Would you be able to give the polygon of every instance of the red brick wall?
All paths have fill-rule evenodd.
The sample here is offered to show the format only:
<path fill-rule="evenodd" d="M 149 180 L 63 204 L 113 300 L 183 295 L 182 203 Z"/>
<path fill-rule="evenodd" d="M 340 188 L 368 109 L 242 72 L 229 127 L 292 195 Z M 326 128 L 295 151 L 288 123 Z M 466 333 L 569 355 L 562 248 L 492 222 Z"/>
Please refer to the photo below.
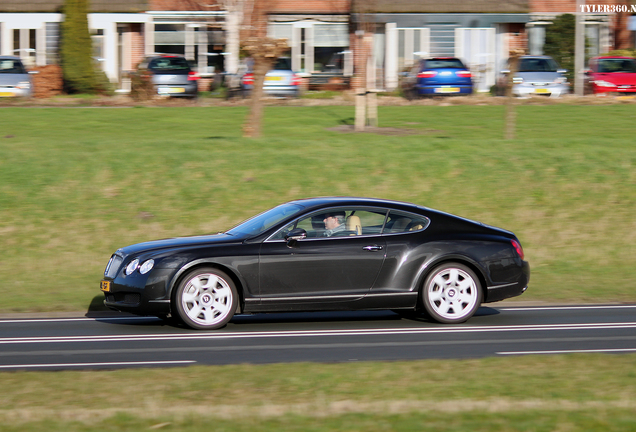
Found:
<path fill-rule="evenodd" d="M 324 14 L 345 14 L 349 13 L 351 0 L 270 0 L 266 2 L 269 4 L 270 13 L 301 13 Z"/>
<path fill-rule="evenodd" d="M 221 9 L 215 0 L 149 0 L 149 9 L 155 11 L 213 11 Z"/>
<path fill-rule="evenodd" d="M 135 69 L 139 62 L 140 63 L 144 56 L 145 52 L 145 42 L 142 24 L 131 24 L 131 64 L 133 69 Z"/>
<path fill-rule="evenodd" d="M 508 26 L 508 36 L 509 49 L 520 49 L 526 52 L 528 48 L 527 43 L 527 35 L 525 27 L 525 24 L 517 23 L 509 23 Z"/>

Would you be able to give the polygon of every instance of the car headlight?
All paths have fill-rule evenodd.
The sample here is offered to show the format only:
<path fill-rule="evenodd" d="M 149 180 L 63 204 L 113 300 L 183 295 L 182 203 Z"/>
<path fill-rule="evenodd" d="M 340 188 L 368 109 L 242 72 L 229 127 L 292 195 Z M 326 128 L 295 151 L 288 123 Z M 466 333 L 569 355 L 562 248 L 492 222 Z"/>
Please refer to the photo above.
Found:
<path fill-rule="evenodd" d="M 26 81 L 22 82 L 19 82 L 17 86 L 16 87 L 20 89 L 29 89 L 31 86 L 30 82 Z"/>
<path fill-rule="evenodd" d="M 134 259 L 133 261 L 129 263 L 125 270 L 125 274 L 128 275 L 132 274 L 138 267 L 139 265 L 139 261 L 138 259 Z"/>
<path fill-rule="evenodd" d="M 596 86 L 603 87 L 616 87 L 616 85 L 612 83 L 602 80 L 597 80 L 594 82 Z"/>
<path fill-rule="evenodd" d="M 141 274 L 145 274 L 147 273 L 152 269 L 154 265 L 154 260 L 152 259 L 150 259 L 146 261 L 140 266 L 139 271 Z"/>
<path fill-rule="evenodd" d="M 567 78 L 563 77 L 559 77 L 554 80 L 554 83 L 559 84 L 565 84 L 567 82 Z"/>
<path fill-rule="evenodd" d="M 519 77 L 514 77 L 513 80 L 513 84 L 522 84 L 523 82 L 523 78 Z"/>

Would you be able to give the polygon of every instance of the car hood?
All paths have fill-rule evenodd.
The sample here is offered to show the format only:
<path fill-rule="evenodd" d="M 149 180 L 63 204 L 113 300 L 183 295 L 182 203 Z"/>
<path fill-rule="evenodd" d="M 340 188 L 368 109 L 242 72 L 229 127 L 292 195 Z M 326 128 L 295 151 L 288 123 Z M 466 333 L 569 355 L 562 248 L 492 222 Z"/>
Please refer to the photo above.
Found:
<path fill-rule="evenodd" d="M 563 75 L 557 72 L 519 72 L 514 76 L 522 78 L 526 82 L 544 82 L 549 83 L 554 82 L 554 80 L 560 77 L 563 77 Z"/>
<path fill-rule="evenodd" d="M 183 237 L 159 240 L 152 241 L 135 244 L 120 249 L 116 252 L 126 256 L 133 254 L 137 254 L 153 252 L 157 252 L 174 249 L 202 246 L 239 243 L 243 240 L 231 235 L 220 233 L 219 234 L 187 237 Z"/>
<path fill-rule="evenodd" d="M 593 74 L 593 80 L 601 80 L 609 82 L 617 85 L 636 84 L 636 73 L 618 72 L 611 73 L 597 73 Z"/>

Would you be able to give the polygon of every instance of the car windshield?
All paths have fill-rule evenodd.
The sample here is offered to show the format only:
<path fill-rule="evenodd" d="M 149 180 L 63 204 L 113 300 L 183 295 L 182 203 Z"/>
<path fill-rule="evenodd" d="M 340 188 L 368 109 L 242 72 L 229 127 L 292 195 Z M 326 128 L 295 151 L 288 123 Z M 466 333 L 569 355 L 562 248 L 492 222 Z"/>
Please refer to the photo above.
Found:
<path fill-rule="evenodd" d="M 621 59 L 618 58 L 614 59 L 603 59 L 598 61 L 598 72 L 603 73 L 612 73 L 616 72 L 629 73 L 636 73 L 636 61 L 632 59 Z"/>
<path fill-rule="evenodd" d="M 186 59 L 181 57 L 163 57 L 154 59 L 149 63 L 148 69 L 155 71 L 165 72 L 174 71 L 189 71 L 190 67 Z"/>
<path fill-rule="evenodd" d="M 549 58 L 523 58 L 519 63 L 518 72 L 557 72 L 558 68 L 557 63 L 553 59 Z"/>
<path fill-rule="evenodd" d="M 235 235 L 259 235 L 280 222 L 300 212 L 305 207 L 295 204 L 291 204 L 287 203 L 268 210 L 252 218 L 247 220 L 227 231 L 226 234 Z"/>
<path fill-rule="evenodd" d="M 449 58 L 447 59 L 434 59 L 426 60 L 425 65 L 425 69 L 435 69 L 450 68 L 465 69 L 465 67 L 461 60 L 454 58 Z"/>
<path fill-rule="evenodd" d="M 25 74 L 27 73 L 23 65 L 19 60 L 7 59 L 2 59 L 0 62 L 0 73 L 7 74 Z"/>

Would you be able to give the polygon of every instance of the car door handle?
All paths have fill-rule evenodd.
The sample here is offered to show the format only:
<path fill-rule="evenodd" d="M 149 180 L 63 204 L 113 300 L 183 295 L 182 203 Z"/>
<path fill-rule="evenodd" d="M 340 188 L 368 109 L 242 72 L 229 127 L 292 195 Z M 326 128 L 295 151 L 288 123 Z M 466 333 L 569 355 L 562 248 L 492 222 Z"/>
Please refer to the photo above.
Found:
<path fill-rule="evenodd" d="M 369 245 L 371 246 L 367 246 L 363 247 L 364 250 L 371 251 L 378 251 L 383 249 L 383 247 L 382 246 L 374 245 Z"/>

